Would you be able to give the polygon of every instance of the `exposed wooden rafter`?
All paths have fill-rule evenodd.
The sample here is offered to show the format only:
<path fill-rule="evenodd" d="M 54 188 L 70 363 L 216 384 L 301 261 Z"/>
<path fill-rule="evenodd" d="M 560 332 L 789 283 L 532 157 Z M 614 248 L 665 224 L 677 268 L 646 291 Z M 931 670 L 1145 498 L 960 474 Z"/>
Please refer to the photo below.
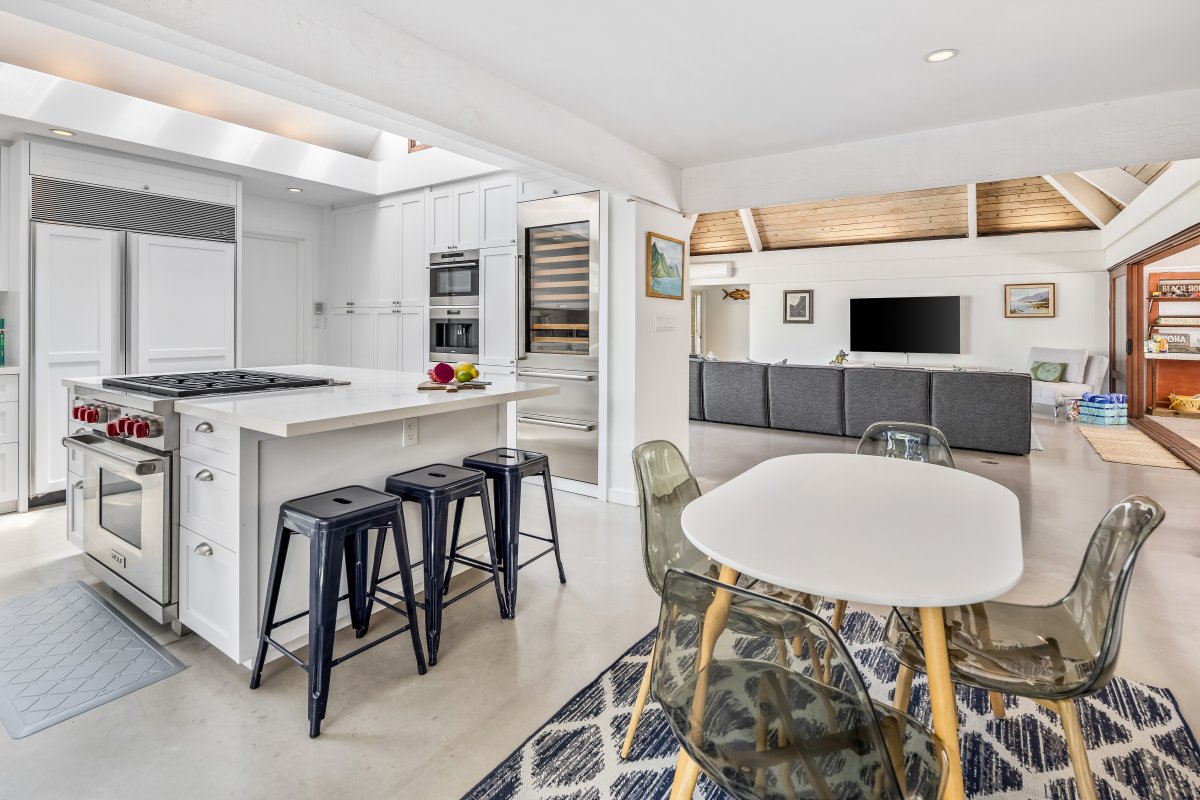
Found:
<path fill-rule="evenodd" d="M 1147 188 L 1146 184 L 1122 168 L 1113 167 L 1106 169 L 1091 170 L 1075 173 L 1080 177 L 1122 205 L 1127 206 Z"/>
<path fill-rule="evenodd" d="M 1065 197 L 1096 226 L 1102 228 L 1106 225 L 1120 212 L 1120 208 L 1106 197 L 1104 193 L 1076 173 L 1062 173 L 1055 175 L 1044 175 L 1044 179 Z"/>
<path fill-rule="evenodd" d="M 746 235 L 751 247 L 751 251 L 756 253 L 762 251 L 762 242 L 755 219 L 753 214 L 753 210 L 748 208 L 742 208 L 737 210 L 746 231 Z"/>

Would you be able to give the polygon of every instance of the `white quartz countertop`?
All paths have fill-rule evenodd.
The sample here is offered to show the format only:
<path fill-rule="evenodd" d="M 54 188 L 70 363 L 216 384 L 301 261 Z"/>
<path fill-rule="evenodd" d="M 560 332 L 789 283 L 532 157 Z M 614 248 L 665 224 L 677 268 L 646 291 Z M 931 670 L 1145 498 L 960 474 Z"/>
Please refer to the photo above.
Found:
<path fill-rule="evenodd" d="M 512 401 L 557 394 L 557 386 L 523 382 L 507 376 L 492 376 L 492 384 L 481 390 L 439 391 L 418 391 L 416 387 L 427 378 L 424 374 L 307 364 L 253 368 L 259 371 L 326 377 L 349 382 L 349 385 L 181 399 L 174 402 L 177 412 L 281 437 L 291 437 L 501 404 Z M 75 385 L 99 388 L 103 378 L 70 380 Z"/>

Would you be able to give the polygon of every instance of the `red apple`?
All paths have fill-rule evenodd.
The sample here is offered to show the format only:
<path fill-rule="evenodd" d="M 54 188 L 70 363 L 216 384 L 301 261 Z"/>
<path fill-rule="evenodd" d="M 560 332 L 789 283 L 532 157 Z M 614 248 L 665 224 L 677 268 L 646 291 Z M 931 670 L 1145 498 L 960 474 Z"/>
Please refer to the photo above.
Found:
<path fill-rule="evenodd" d="M 427 372 L 429 377 L 433 382 L 441 384 L 447 384 L 452 382 L 455 378 L 455 370 L 451 365 L 444 362 L 440 362 Z"/>

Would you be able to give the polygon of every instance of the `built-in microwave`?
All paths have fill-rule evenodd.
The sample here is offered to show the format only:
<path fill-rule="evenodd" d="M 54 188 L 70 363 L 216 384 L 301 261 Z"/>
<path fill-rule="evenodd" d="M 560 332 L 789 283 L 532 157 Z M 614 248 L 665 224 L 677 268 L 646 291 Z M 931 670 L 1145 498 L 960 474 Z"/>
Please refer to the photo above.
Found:
<path fill-rule="evenodd" d="M 450 252 L 434 253 L 430 254 L 429 275 L 429 303 L 431 307 L 446 306 L 479 306 L 479 250 L 466 250 Z"/>
<path fill-rule="evenodd" d="M 479 334 L 480 324 L 478 307 L 431 307 L 429 311 L 430 327 L 429 345 L 430 349 L 429 357 L 431 361 L 452 361 L 475 360 L 479 352 Z"/>

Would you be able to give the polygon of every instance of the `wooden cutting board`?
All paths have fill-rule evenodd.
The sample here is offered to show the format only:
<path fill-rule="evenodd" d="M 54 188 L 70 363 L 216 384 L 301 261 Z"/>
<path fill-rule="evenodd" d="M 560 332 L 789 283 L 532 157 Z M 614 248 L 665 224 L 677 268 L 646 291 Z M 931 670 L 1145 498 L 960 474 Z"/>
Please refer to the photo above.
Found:
<path fill-rule="evenodd" d="M 486 388 L 486 384 L 465 383 L 441 384 L 430 381 L 424 381 L 417 386 L 418 391 L 445 391 L 449 393 L 457 392 L 461 389 L 477 389 L 481 390 Z"/>

